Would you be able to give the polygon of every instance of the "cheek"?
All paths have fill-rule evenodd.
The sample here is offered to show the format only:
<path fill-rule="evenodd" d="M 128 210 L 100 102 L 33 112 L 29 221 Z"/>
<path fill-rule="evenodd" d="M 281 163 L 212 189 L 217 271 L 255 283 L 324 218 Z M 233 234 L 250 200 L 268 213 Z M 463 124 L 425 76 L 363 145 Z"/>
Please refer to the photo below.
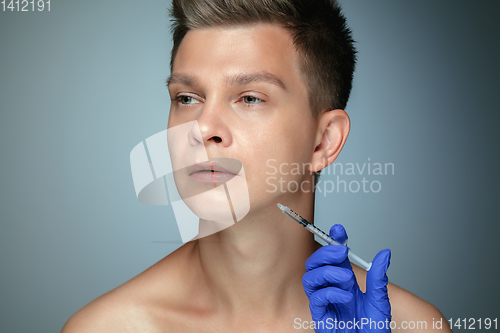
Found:
<path fill-rule="evenodd" d="M 168 119 L 167 128 L 168 129 L 175 127 L 182 124 L 182 122 L 178 120 L 175 116 L 171 106 L 169 111 L 169 115 Z"/>
<path fill-rule="evenodd" d="M 296 105 L 294 109 L 291 104 L 280 107 L 273 116 L 263 121 L 256 123 L 233 123 L 233 128 L 237 126 L 239 131 L 233 131 L 233 137 L 234 141 L 238 146 L 237 151 L 243 162 L 249 170 L 248 176 L 253 178 L 252 175 L 256 177 L 253 181 L 257 182 L 264 182 L 268 172 L 272 171 L 270 165 L 279 166 L 284 173 L 289 173 L 293 163 L 300 164 L 302 170 L 302 165 L 310 162 L 314 151 L 315 122 Z"/>
<path fill-rule="evenodd" d="M 283 162 L 304 164 L 310 162 L 314 149 L 314 145 L 312 133 L 303 125 L 300 126 L 290 127 L 279 140 L 280 145 L 277 145 L 277 155 Z"/>
<path fill-rule="evenodd" d="M 276 136 L 269 136 L 269 140 L 258 145 L 255 145 L 255 150 L 246 156 L 254 156 L 247 161 L 252 170 L 252 174 L 256 177 L 255 181 L 259 183 L 265 183 L 267 177 L 274 177 L 283 178 L 289 180 L 296 180 L 308 175 L 308 163 L 310 163 L 313 150 L 314 150 L 312 142 L 305 134 L 298 135 L 295 131 L 295 133 L 289 133 L 287 137 L 283 132 Z"/>

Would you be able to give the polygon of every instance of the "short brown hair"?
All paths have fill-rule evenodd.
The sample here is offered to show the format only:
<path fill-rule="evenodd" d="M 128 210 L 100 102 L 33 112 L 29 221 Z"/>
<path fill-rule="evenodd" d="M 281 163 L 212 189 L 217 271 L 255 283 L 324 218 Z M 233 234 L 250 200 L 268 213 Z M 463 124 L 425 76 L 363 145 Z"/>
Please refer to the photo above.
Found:
<path fill-rule="evenodd" d="M 313 115 L 317 117 L 321 112 L 336 109 L 345 109 L 352 87 L 353 76 L 356 60 L 356 52 L 350 30 L 338 4 L 335 0 L 173 0 L 170 12 L 172 17 L 173 46 L 170 67 L 172 71 L 176 54 L 182 40 L 189 30 L 198 28 L 220 26 L 229 26 L 260 23 L 269 23 L 278 24 L 289 30 L 293 37 L 293 42 L 300 56 L 300 73 L 308 89 L 309 104 Z"/>

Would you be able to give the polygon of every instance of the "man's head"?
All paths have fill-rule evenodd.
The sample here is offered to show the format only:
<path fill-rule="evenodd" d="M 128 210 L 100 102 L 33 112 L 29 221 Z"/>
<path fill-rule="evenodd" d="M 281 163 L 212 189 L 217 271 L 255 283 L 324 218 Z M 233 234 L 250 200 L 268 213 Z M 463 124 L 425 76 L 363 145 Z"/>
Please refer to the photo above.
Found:
<path fill-rule="evenodd" d="M 348 40 L 340 43 L 338 35 L 329 36 L 334 32 L 315 22 L 314 17 L 320 15 L 328 17 L 338 7 L 330 5 L 330 14 L 325 14 L 325 8 L 310 7 L 307 3 L 294 7 L 279 0 L 273 2 L 261 0 L 243 11 L 243 3 L 201 0 L 187 4 L 174 0 L 174 14 L 179 22 L 174 25 L 174 47 L 168 88 L 172 101 L 169 118 L 169 128 L 195 121 L 199 129 L 198 135 L 190 134 L 190 147 L 203 146 L 209 159 L 230 158 L 241 161 L 248 185 L 251 211 L 278 201 L 290 203 L 295 200 L 306 200 L 313 191 L 315 173 L 333 162 L 340 152 L 349 133 L 350 119 L 343 110 L 350 90 L 354 63 L 354 50 L 343 18 L 338 15 L 330 19 L 343 21 L 329 24 L 342 27 L 341 31 Z M 298 10 L 311 11 L 309 22 L 298 21 Z M 186 163 L 199 163 L 198 156 L 185 156 Z M 306 56 L 308 48 L 316 45 L 319 53 Z M 343 64 L 348 52 L 350 61 L 349 70 Z M 261 7 L 263 2 L 274 14 L 266 13 Z M 226 12 L 231 13 L 232 23 L 227 23 Z M 334 50 L 336 54 L 325 54 L 323 49 Z M 190 181 L 197 182 L 196 175 L 190 175 Z M 250 19 L 255 15 L 260 16 L 259 20 Z M 318 35 L 313 28 L 324 31 Z M 289 17 L 282 13 L 288 12 L 294 14 Z M 217 8 L 213 2 L 221 2 Z M 331 68 L 340 69 L 332 73 Z M 322 23 L 328 20 L 318 18 Z"/>
<path fill-rule="evenodd" d="M 174 44 L 172 51 L 171 70 L 180 44 L 188 30 L 207 27 L 223 27 L 263 23 L 270 23 L 279 25 L 287 29 L 292 35 L 294 45 L 300 56 L 298 69 L 308 89 L 308 100 L 312 114 L 316 116 L 325 111 L 337 109 L 345 109 L 352 86 L 352 81 L 356 58 L 351 33 L 342 14 L 335 0 L 173 0 L 172 14 L 174 23 L 172 27 Z"/>

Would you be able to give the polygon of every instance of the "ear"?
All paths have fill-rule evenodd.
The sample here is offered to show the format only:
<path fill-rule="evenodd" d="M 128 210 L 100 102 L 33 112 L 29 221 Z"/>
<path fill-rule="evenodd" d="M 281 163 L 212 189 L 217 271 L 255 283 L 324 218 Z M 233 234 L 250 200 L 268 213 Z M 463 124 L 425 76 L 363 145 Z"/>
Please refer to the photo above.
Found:
<path fill-rule="evenodd" d="M 342 149 L 347 139 L 350 129 L 350 118 L 344 110 L 337 109 L 325 112 L 319 116 L 318 132 L 316 137 L 315 150 L 312 156 L 310 171 L 314 172 L 319 171 L 333 163 Z"/>

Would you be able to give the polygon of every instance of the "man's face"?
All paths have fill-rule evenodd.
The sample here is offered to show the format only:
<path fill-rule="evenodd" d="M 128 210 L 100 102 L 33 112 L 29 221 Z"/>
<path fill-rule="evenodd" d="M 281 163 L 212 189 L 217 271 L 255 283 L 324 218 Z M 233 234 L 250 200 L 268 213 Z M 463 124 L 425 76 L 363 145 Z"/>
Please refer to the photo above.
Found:
<path fill-rule="evenodd" d="M 234 158 L 242 163 L 247 181 L 251 211 L 281 201 L 286 205 L 288 196 L 294 195 L 286 190 L 286 186 L 291 180 L 300 184 L 307 178 L 302 172 L 302 165 L 310 162 L 315 146 L 317 122 L 310 113 L 306 87 L 298 72 L 298 55 L 292 43 L 290 33 L 281 27 L 268 24 L 259 24 L 250 26 L 206 28 L 192 30 L 187 33 L 179 47 L 173 66 L 172 75 L 169 81 L 169 92 L 172 100 L 168 128 L 194 121 L 198 122 L 199 132 L 209 158 Z M 292 163 L 300 163 L 301 174 L 290 174 Z M 285 180 L 285 192 L 280 188 L 279 179 Z M 279 166 L 286 175 L 274 173 Z M 269 183 L 278 185 L 277 189 Z"/>

